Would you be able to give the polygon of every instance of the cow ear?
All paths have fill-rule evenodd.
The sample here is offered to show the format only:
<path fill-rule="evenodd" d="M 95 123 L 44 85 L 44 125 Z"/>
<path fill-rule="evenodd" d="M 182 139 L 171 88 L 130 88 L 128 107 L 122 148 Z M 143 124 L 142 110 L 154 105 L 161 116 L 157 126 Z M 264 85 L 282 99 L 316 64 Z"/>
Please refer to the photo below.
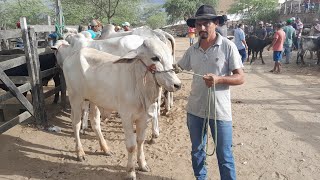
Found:
<path fill-rule="evenodd" d="M 113 62 L 114 64 L 119 63 L 131 63 L 135 61 L 137 59 L 135 58 L 130 59 L 126 58 L 121 58 Z"/>
<path fill-rule="evenodd" d="M 112 63 L 131 63 L 136 59 L 137 55 L 137 51 L 130 51 L 130 52 L 123 56 L 119 59 Z"/>

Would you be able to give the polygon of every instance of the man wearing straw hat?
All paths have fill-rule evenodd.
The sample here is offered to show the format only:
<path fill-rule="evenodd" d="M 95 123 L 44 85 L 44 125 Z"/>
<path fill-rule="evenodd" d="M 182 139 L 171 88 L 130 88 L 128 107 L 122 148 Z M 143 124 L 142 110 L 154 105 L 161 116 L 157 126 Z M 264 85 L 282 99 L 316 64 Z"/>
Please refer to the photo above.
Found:
<path fill-rule="evenodd" d="M 196 179 L 199 180 L 207 179 L 207 170 L 205 165 L 206 159 L 206 146 L 208 131 L 207 125 L 209 123 L 212 135 L 216 143 L 216 153 L 218 161 L 221 180 L 231 180 L 236 179 L 236 174 L 232 148 L 232 118 L 230 92 L 229 85 L 239 85 L 244 83 L 244 78 L 243 67 L 240 55 L 235 44 L 216 32 L 216 27 L 224 21 L 223 17 L 217 15 L 213 7 L 208 5 L 202 5 L 197 11 L 194 17 L 188 19 L 186 24 L 190 27 L 195 27 L 199 37 L 199 41 L 190 47 L 186 52 L 183 57 L 178 63 L 181 68 L 190 71 L 191 69 L 194 73 L 190 96 L 188 97 L 187 112 L 187 124 L 192 145 L 191 155 L 192 159 L 192 165 Z M 213 147 L 209 149 L 212 151 Z"/>

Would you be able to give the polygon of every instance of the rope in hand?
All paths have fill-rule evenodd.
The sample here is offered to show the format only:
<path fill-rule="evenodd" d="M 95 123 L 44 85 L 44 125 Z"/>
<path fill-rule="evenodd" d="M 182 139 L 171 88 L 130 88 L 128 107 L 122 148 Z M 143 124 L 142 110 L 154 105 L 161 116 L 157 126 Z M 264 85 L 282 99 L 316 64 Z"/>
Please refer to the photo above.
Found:
<path fill-rule="evenodd" d="M 202 131 L 202 137 L 204 136 L 207 131 L 208 134 L 208 129 L 209 125 L 211 105 L 212 89 L 213 88 L 214 98 L 214 124 L 215 130 L 214 128 L 215 133 L 214 144 L 215 144 L 214 149 L 212 153 L 208 154 L 208 144 L 209 136 L 207 135 L 205 150 L 207 156 L 211 156 L 215 153 L 217 144 L 217 130 L 216 113 L 216 94 L 215 79 L 213 79 L 213 87 L 211 87 L 208 88 L 207 102 L 207 108 L 208 106 L 207 113 L 207 117 L 208 118 L 204 119 L 204 123 Z M 182 73 L 189 74 L 200 77 L 202 77 L 204 76 L 199 74 L 188 72 L 183 71 Z M 203 138 L 201 138 L 201 144 L 203 144 Z M 205 158 L 205 164 L 207 164 L 206 159 L 208 158 Z"/>

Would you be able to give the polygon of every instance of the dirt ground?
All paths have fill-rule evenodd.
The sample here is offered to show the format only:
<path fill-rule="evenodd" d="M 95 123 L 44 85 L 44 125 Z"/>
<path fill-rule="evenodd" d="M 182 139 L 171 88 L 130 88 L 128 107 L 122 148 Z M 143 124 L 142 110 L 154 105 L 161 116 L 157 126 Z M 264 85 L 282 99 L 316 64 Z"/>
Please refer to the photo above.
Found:
<path fill-rule="evenodd" d="M 315 65 L 315 60 L 307 59 L 307 66 L 298 66 L 293 62 L 288 65 L 283 65 L 283 74 L 273 74 L 268 71 L 272 68 L 271 52 L 263 52 L 267 64 L 262 66 L 259 60 L 251 65 L 245 63 L 245 77 L 246 81 L 244 85 L 232 87 L 234 135 L 234 153 L 236 165 L 237 177 L 241 180 L 313 180 L 320 179 L 320 67 Z M 0 179 L 58 179 L 97 180 L 101 179 L 114 180 L 122 179 L 125 174 L 127 155 L 124 143 L 124 136 L 120 119 L 113 119 L 102 122 L 103 132 L 112 150 L 115 154 L 110 157 L 103 156 L 100 152 L 100 148 L 97 139 L 92 131 L 80 136 L 88 159 L 84 162 L 76 162 L 74 135 L 71 128 L 70 115 L 70 109 L 62 111 L 59 105 L 52 105 L 50 98 L 47 102 L 47 110 L 50 124 L 60 127 L 62 131 L 59 134 L 36 129 L 32 124 L 24 123 L 13 128 L 0 136 Z M 182 89 L 175 93 L 174 106 L 168 116 L 162 116 L 160 121 L 161 135 L 154 145 L 145 144 L 146 159 L 152 171 L 147 173 L 137 172 L 137 179 L 144 180 L 190 180 L 194 179 L 191 166 L 190 153 L 191 146 L 186 125 L 186 115 L 185 108 L 192 78 L 190 74 L 178 74 L 183 83 Z M 215 180 L 219 179 L 216 156 L 208 157 L 209 179 Z M 177 38 L 177 58 L 179 60 L 189 45 L 187 38 Z M 213 144 L 209 143 L 209 151 L 213 150 Z M 148 140 L 151 135 L 150 128 L 148 134 Z"/>

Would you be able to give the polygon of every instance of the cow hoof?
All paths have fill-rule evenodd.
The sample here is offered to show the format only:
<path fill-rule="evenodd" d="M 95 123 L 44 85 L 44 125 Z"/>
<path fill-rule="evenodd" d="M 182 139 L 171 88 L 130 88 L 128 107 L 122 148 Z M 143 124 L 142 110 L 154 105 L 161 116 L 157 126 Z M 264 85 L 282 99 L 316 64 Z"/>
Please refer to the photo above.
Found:
<path fill-rule="evenodd" d="M 161 116 L 167 116 L 168 115 L 168 111 L 166 110 L 162 110 L 160 113 Z"/>
<path fill-rule="evenodd" d="M 104 152 L 104 155 L 107 156 L 113 156 L 115 154 L 113 153 L 109 151 L 110 152 Z"/>
<path fill-rule="evenodd" d="M 152 135 L 152 139 L 155 138 L 155 139 L 159 137 L 159 133 L 155 133 L 153 134 Z"/>
<path fill-rule="evenodd" d="M 145 167 L 139 167 L 139 169 L 138 170 L 142 172 L 150 172 L 150 169 L 148 165 L 143 166 Z"/>
<path fill-rule="evenodd" d="M 77 159 L 79 162 L 82 162 L 86 161 L 86 160 L 85 156 L 78 156 Z"/>
<path fill-rule="evenodd" d="M 82 135 L 86 135 L 86 133 L 85 129 L 81 129 L 80 132 Z"/>
<path fill-rule="evenodd" d="M 262 61 L 262 65 L 265 65 L 264 61 L 263 63 Z"/>
<path fill-rule="evenodd" d="M 151 138 L 148 142 L 148 144 L 150 144 L 151 145 L 156 143 L 157 142 L 153 139 L 155 138 Z"/>
<path fill-rule="evenodd" d="M 136 180 L 136 173 L 135 172 L 131 172 L 124 178 L 127 180 Z"/>

